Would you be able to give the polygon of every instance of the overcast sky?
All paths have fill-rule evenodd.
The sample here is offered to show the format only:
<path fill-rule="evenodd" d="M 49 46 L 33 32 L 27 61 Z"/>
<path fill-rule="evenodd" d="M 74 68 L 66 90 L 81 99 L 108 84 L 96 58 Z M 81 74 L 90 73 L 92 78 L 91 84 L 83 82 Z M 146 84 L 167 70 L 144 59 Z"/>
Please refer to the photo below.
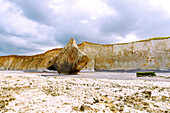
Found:
<path fill-rule="evenodd" d="M 20 55 L 31 55 L 44 52 L 51 49 L 60 47 L 64 47 L 71 38 L 75 38 L 78 44 L 84 41 L 94 42 L 92 43 L 111 44 L 121 42 L 128 42 L 156 37 L 170 36 L 170 0 L 0 0 L 0 55 L 9 55 L 13 54 Z"/>

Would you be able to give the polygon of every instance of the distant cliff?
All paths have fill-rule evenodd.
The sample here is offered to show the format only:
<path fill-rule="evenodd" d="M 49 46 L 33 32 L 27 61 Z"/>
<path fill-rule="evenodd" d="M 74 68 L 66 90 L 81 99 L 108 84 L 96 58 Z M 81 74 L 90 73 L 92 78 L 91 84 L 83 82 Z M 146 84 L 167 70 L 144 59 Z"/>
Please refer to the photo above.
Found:
<path fill-rule="evenodd" d="M 133 69 L 148 70 L 150 69 L 155 70 L 169 70 L 170 68 L 170 37 L 165 37 L 161 38 L 160 37 L 156 38 L 127 43 L 113 44 L 98 44 L 87 42 L 82 42 L 82 43 L 78 45 L 79 49 L 87 55 L 91 60 L 84 69 L 91 70 L 95 69 L 98 70 L 129 70 Z M 52 61 L 57 54 L 59 53 L 62 48 L 58 48 L 60 49 L 55 49 L 45 52 L 46 53 L 30 56 L 19 56 L 15 55 L 5 56 L 0 56 L 0 69 L 3 70 L 45 70 L 50 66 L 52 65 Z"/>
<path fill-rule="evenodd" d="M 0 70 L 46 70 L 50 65 L 50 61 L 54 59 L 54 57 L 58 54 L 61 49 L 60 47 L 59 49 L 55 49 L 45 52 L 46 53 L 30 56 L 20 56 L 16 55 L 4 56 L 0 56 Z"/>

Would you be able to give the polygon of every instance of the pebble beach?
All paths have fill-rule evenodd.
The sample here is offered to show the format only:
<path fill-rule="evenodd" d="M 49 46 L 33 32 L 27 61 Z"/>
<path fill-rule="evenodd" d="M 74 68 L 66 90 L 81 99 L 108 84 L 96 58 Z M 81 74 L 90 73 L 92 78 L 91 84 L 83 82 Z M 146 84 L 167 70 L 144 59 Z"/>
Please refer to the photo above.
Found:
<path fill-rule="evenodd" d="M 42 73 L 38 72 L 36 73 L 17 71 L 0 71 L 0 112 L 19 113 L 77 113 L 81 112 L 88 113 L 110 113 L 114 112 L 131 113 L 148 113 L 146 112 L 155 113 L 170 113 L 170 84 L 169 73 L 160 73 L 160 77 L 150 78 L 145 77 L 141 78 L 136 78 L 134 73 L 127 73 L 97 72 L 81 73 L 78 75 L 64 75 L 60 76 L 55 73 Z M 123 79 L 125 75 L 128 78 Z"/>

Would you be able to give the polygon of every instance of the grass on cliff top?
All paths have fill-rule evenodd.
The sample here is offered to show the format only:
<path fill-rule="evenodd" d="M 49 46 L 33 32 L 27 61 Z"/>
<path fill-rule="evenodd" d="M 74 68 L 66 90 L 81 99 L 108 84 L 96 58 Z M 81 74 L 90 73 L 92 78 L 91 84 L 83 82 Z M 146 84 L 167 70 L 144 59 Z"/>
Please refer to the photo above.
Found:
<path fill-rule="evenodd" d="M 137 41 L 135 42 L 140 42 L 153 40 L 159 40 L 166 39 L 170 38 L 170 37 L 155 37 L 157 38 L 153 38 L 142 40 Z"/>
<path fill-rule="evenodd" d="M 153 38 L 142 40 L 132 42 L 124 43 L 118 43 L 114 45 L 122 45 L 131 43 L 140 42 L 144 42 L 154 40 L 158 40 L 169 39 L 170 37 L 155 37 L 157 38 Z"/>
<path fill-rule="evenodd" d="M 152 38 L 141 40 L 136 41 L 132 42 L 122 43 L 108 44 L 103 44 L 93 43 L 86 41 L 85 41 L 80 44 L 77 45 L 81 45 L 83 43 L 87 43 L 95 45 L 103 45 L 107 46 L 112 45 L 122 45 L 132 43 L 138 42 L 142 42 L 154 40 L 158 40 L 169 39 L 170 37 L 154 37 L 156 38 Z"/>

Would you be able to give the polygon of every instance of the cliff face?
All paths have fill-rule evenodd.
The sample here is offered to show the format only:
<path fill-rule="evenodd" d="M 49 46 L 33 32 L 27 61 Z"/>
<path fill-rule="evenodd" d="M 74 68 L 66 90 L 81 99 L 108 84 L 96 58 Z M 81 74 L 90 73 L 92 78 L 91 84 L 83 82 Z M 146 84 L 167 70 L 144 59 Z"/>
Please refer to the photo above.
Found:
<path fill-rule="evenodd" d="M 145 70 L 150 69 L 157 70 L 166 70 L 170 69 L 170 43 L 170 37 L 167 37 L 163 38 L 157 38 L 139 41 L 128 43 L 116 44 L 110 45 L 112 44 L 105 45 L 95 44 L 87 42 L 83 42 L 83 43 L 79 45 L 80 49 L 86 54 L 88 55 L 88 56 L 91 60 L 85 68 L 86 69 L 106 70 L 123 70 L 138 69 Z"/>
<path fill-rule="evenodd" d="M 134 69 L 145 69 L 143 70 L 150 69 L 166 70 L 170 69 L 170 41 L 170 37 L 166 37 L 164 38 L 157 38 L 146 40 L 128 43 L 108 45 L 97 44 L 86 42 L 82 42 L 82 43 L 78 45 L 79 49 L 87 55 L 90 59 L 91 60 L 84 69 L 93 70 L 93 69 L 102 70 L 114 70 L 121 69 L 125 70 Z M 50 66 L 54 62 L 51 62 L 61 49 L 53 49 L 42 54 L 31 56 L 14 56 L 16 55 L 8 56 L 0 56 L 0 69 L 3 70 L 44 70 Z"/>
<path fill-rule="evenodd" d="M 0 56 L 0 69 L 3 70 L 44 70 L 51 65 L 49 61 L 50 61 L 58 54 L 61 49 L 55 49 L 48 51 L 42 54 L 30 56 L 19 56 L 15 55 L 7 56 Z"/>

